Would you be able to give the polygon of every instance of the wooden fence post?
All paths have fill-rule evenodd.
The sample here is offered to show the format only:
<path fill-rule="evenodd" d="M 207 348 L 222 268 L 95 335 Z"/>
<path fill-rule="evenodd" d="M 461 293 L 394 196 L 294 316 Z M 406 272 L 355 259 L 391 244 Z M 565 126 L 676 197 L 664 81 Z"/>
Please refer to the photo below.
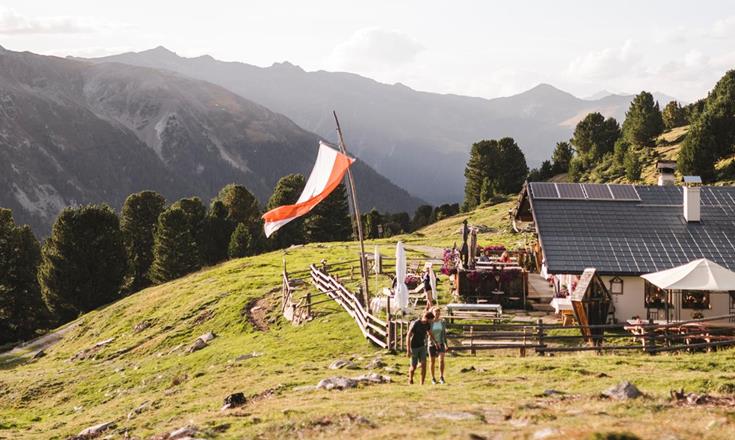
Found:
<path fill-rule="evenodd" d="M 474 348 L 474 326 L 470 326 L 470 349 L 471 355 L 476 355 L 476 351 Z"/>
<path fill-rule="evenodd" d="M 539 318 L 537 320 L 537 332 L 538 346 L 536 349 L 538 355 L 542 356 L 546 355 L 545 354 L 544 348 L 546 348 L 544 341 L 544 328 L 543 319 Z"/>
<path fill-rule="evenodd" d="M 306 319 L 310 319 L 312 311 L 311 302 L 312 304 L 311 297 L 311 293 L 307 291 L 306 298 Z"/>
<path fill-rule="evenodd" d="M 387 296 L 386 309 L 386 344 L 388 350 L 392 350 L 391 341 L 391 317 L 390 300 L 390 296 Z"/>
<path fill-rule="evenodd" d="M 650 327 L 653 325 L 653 321 L 649 319 L 649 326 L 646 327 L 644 332 L 645 350 L 647 352 L 651 355 L 655 355 L 656 342 L 655 337 L 656 336 L 654 327 Z"/>

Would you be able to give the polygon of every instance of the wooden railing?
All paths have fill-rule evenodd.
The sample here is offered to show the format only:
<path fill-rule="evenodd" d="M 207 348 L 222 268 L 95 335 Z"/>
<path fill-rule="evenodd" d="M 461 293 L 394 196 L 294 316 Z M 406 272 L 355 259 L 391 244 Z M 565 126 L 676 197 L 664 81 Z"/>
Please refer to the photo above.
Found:
<path fill-rule="evenodd" d="M 724 321 L 734 317 L 735 315 L 723 315 L 708 318 L 665 324 L 615 324 L 580 326 L 563 326 L 559 324 L 546 324 L 540 319 L 533 323 L 508 323 L 494 322 L 490 324 L 453 323 L 448 325 L 450 340 L 456 342 L 451 345 L 452 350 L 467 350 L 474 354 L 478 350 L 518 349 L 523 357 L 530 348 L 542 356 L 548 353 L 589 351 L 604 352 L 627 351 L 642 351 L 651 355 L 662 352 L 677 351 L 689 351 L 703 349 L 710 351 L 715 348 L 735 345 L 735 329 L 729 326 L 718 327 L 715 321 Z M 593 334 L 591 338 L 583 335 L 582 329 Z M 568 330 L 579 331 L 579 334 L 569 334 Z"/>

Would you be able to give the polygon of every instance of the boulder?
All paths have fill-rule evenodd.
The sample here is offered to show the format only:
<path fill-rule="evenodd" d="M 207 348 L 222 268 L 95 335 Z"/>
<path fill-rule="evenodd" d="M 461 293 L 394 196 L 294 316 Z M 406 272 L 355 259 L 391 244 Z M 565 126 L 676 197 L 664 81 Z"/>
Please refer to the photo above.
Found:
<path fill-rule="evenodd" d="M 238 392 L 228 395 L 224 400 L 224 404 L 221 410 L 225 410 L 233 408 L 243 405 L 248 402 L 243 392 Z"/>
<path fill-rule="evenodd" d="M 79 433 L 77 437 L 84 438 L 93 438 L 100 435 L 103 432 L 110 428 L 114 427 L 114 422 L 110 421 L 106 422 L 86 428 Z"/>
<path fill-rule="evenodd" d="M 334 370 L 345 368 L 348 369 L 359 369 L 359 368 L 354 362 L 341 359 L 338 359 L 331 363 L 328 368 Z"/>
<path fill-rule="evenodd" d="M 373 384 L 380 383 L 390 383 L 391 381 L 390 377 L 381 375 L 376 373 L 367 374 L 361 375 L 355 378 L 359 383 Z"/>
<path fill-rule="evenodd" d="M 199 338 L 197 339 L 196 339 L 192 345 L 188 347 L 187 352 L 189 353 L 197 351 L 202 349 L 208 346 L 208 344 L 203 340 Z"/>
<path fill-rule="evenodd" d="M 426 415 L 424 418 L 434 418 L 452 421 L 458 421 L 478 419 L 478 416 L 472 413 L 458 411 L 452 412 L 440 411 Z"/>
<path fill-rule="evenodd" d="M 386 363 L 381 360 L 383 359 L 379 357 L 375 357 L 370 363 L 369 362 L 366 368 L 369 369 L 379 369 L 384 367 L 387 365 Z"/>
<path fill-rule="evenodd" d="M 618 400 L 623 400 L 634 399 L 643 395 L 636 386 L 627 381 L 624 381 L 602 392 L 602 396 L 613 399 Z"/>
<path fill-rule="evenodd" d="M 332 389 L 342 390 L 350 388 L 355 388 L 358 384 L 357 380 L 340 376 L 336 376 L 321 380 L 316 387 L 317 389 L 334 390 Z"/>
<path fill-rule="evenodd" d="M 127 417 L 128 419 L 129 420 L 140 414 L 145 411 L 150 407 L 150 401 L 146 401 L 128 413 Z"/>
<path fill-rule="evenodd" d="M 186 427 L 179 428 L 175 430 L 170 432 L 166 438 L 168 440 L 180 440 L 193 438 L 198 432 L 198 428 L 195 426 L 184 426 Z"/>
<path fill-rule="evenodd" d="M 217 336 L 212 332 L 207 332 L 199 337 L 198 339 L 200 339 L 207 343 L 214 339 Z"/>

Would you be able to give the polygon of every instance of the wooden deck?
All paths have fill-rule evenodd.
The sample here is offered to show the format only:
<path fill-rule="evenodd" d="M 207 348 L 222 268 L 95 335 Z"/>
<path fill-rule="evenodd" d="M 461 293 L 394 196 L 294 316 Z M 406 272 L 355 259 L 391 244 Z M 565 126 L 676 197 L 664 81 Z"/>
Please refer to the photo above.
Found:
<path fill-rule="evenodd" d="M 534 310 L 548 312 L 553 312 L 553 308 L 549 304 L 554 297 L 554 290 L 538 273 L 529 273 L 528 278 L 528 301 L 532 306 Z"/>

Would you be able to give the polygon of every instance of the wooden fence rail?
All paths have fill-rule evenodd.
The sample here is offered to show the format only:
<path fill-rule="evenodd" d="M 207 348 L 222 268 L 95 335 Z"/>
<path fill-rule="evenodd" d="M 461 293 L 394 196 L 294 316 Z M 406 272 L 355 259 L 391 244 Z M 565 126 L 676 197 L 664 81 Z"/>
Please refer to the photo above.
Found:
<path fill-rule="evenodd" d="M 727 326 L 718 327 L 716 321 L 735 320 L 735 314 L 700 319 L 664 324 L 648 323 L 562 326 L 554 323 L 544 323 L 542 319 L 531 322 L 503 322 L 497 319 L 489 323 L 448 323 L 448 334 L 452 350 L 467 351 L 474 354 L 479 350 L 519 350 L 521 356 L 525 356 L 529 349 L 541 356 L 556 353 L 594 351 L 599 353 L 641 351 L 652 355 L 663 352 L 702 350 L 710 351 L 719 347 L 735 346 L 735 329 Z M 373 315 L 360 300 L 361 296 L 350 291 L 329 271 L 329 267 L 310 265 L 308 272 L 318 293 L 308 294 L 297 299 L 293 296 L 296 289 L 292 284 L 284 267 L 282 297 L 282 310 L 287 319 L 297 324 L 311 319 L 312 306 L 328 301 L 335 301 L 353 318 L 364 337 L 379 347 L 396 351 L 403 351 L 410 323 L 401 317 L 391 314 L 391 302 L 388 298 L 386 320 Z M 325 296 L 324 300 L 314 301 L 315 296 Z M 570 330 L 580 333 L 569 334 Z"/>

